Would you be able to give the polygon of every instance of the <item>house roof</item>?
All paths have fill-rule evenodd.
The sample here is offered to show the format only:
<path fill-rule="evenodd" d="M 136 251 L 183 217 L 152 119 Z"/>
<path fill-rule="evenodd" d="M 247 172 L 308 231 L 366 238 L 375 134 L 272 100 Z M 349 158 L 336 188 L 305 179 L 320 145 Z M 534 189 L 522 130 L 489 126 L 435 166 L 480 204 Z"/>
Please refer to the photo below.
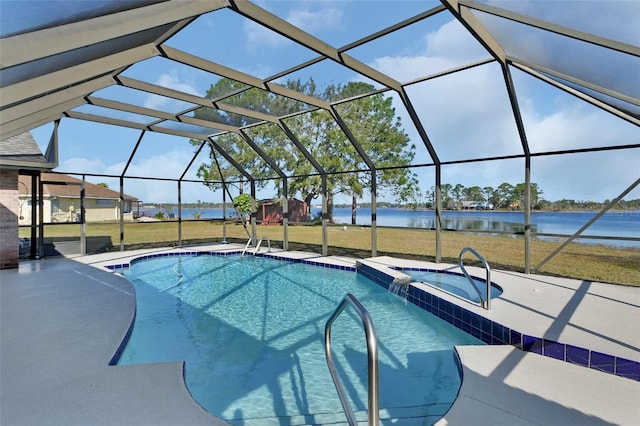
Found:
<path fill-rule="evenodd" d="M 30 132 L 25 132 L 20 134 L 10 137 L 0 141 L 0 168 L 39 170 L 48 170 L 53 169 L 56 165 L 47 160 L 40 150 Z"/>
<path fill-rule="evenodd" d="M 82 180 L 68 175 L 55 173 L 41 173 L 41 179 L 43 182 L 43 194 L 46 196 L 53 196 L 71 198 L 80 198 L 80 193 Z M 119 192 L 97 185 L 84 181 L 85 194 L 85 198 L 98 199 L 119 199 Z M 20 196 L 25 196 L 31 193 L 31 180 L 29 176 L 19 175 L 20 186 L 19 190 Z M 137 201 L 136 197 L 124 194 L 124 200 Z"/>
<path fill-rule="evenodd" d="M 263 199 L 259 200 L 259 204 L 279 203 L 283 201 L 283 198 L 272 198 L 268 199 Z M 289 197 L 288 200 L 290 203 L 291 201 L 298 202 L 304 202 L 294 197 Z"/>

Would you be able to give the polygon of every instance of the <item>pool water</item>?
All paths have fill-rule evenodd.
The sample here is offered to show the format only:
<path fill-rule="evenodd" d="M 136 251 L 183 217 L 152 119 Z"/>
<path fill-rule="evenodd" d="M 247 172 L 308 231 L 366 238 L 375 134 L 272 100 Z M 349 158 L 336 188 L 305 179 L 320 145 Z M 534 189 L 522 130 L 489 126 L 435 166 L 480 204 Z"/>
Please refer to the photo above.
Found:
<path fill-rule="evenodd" d="M 136 286 L 137 314 L 130 338 L 119 360 L 119 365 L 185 360 L 185 382 L 194 399 L 214 415 L 236 425 L 273 425 L 344 424 L 346 419 L 326 364 L 323 336 L 325 323 L 347 292 L 355 295 L 371 315 L 379 341 L 380 416 L 385 424 L 431 425 L 444 415 L 456 397 L 460 384 L 460 377 L 452 346 L 484 343 L 409 303 L 356 273 L 258 257 L 228 256 L 184 256 L 155 258 L 134 262 L 122 273 Z M 367 354 L 363 327 L 357 315 L 348 308 L 332 325 L 332 345 L 336 364 L 358 419 L 367 420 Z"/>
<path fill-rule="evenodd" d="M 404 273 L 411 276 L 415 281 L 425 283 L 439 288 L 471 301 L 480 302 L 480 298 L 478 294 L 467 278 L 461 274 L 445 271 L 399 269 Z M 486 281 L 472 277 L 473 280 L 481 295 L 486 300 L 487 291 L 486 286 Z M 491 299 L 499 297 L 503 291 L 498 285 L 491 284 Z"/>

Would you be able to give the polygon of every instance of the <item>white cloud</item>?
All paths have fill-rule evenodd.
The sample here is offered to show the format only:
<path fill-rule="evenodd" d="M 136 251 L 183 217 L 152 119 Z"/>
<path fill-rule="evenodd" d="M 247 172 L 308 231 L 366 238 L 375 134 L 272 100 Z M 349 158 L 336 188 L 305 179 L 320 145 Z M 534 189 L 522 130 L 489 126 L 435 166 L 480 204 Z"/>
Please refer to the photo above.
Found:
<path fill-rule="evenodd" d="M 165 178 L 178 179 L 193 156 L 193 152 L 188 150 L 174 150 L 142 159 L 137 163 L 134 159 L 127 172 L 127 176 Z M 124 178 L 124 192 L 143 201 L 156 203 L 169 202 L 177 203 L 178 196 L 177 181 L 172 181 Z M 125 163 L 105 164 L 101 159 L 91 158 L 74 157 L 63 161 L 56 170 L 67 172 L 82 171 L 93 174 L 119 176 L 124 169 Z M 202 184 L 190 183 L 183 185 L 182 202 L 194 202 L 198 200 L 219 201 L 221 195 L 212 192 Z M 102 182 L 107 183 L 110 189 L 119 191 L 119 178 L 115 178 L 100 176 L 87 176 L 86 180 L 94 184 Z"/>
<path fill-rule="evenodd" d="M 601 121 L 592 115 L 585 113 L 581 114 L 574 110 L 567 109 L 557 111 L 550 115 L 539 117 L 538 121 L 528 120 L 527 133 L 530 145 L 534 151 L 557 151 L 582 147 L 593 142 L 597 142 L 596 145 L 602 145 L 607 143 L 597 135 L 601 132 L 597 125 L 591 120 L 595 118 L 596 121 Z M 603 135 L 608 139 L 607 135 Z"/>
<path fill-rule="evenodd" d="M 447 77 L 409 87 L 407 91 L 429 137 L 442 161 L 517 154 L 522 152 L 515 124 L 504 84 L 496 66 L 485 66 Z M 403 123 L 409 123 L 409 117 L 403 117 Z"/>
<path fill-rule="evenodd" d="M 439 27 L 437 31 L 432 32 L 426 35 L 426 45 L 425 56 L 432 58 L 447 58 L 448 61 L 454 61 L 454 59 L 462 59 L 466 62 L 488 57 L 488 53 L 457 20 L 452 20 Z"/>
<path fill-rule="evenodd" d="M 298 3 L 293 3 L 296 7 L 290 10 L 284 19 L 288 22 L 308 33 L 314 33 L 320 31 L 325 31 L 334 28 L 342 22 L 343 16 L 342 10 L 328 2 L 313 3 L 309 2 L 300 2 Z M 243 27 L 246 47 L 251 51 L 255 51 L 257 48 L 264 47 L 276 48 L 284 46 L 292 42 L 285 37 L 269 29 L 250 20 L 245 20 Z M 316 5 L 322 5 L 315 10 Z"/>
<path fill-rule="evenodd" d="M 629 151 L 587 153 L 572 155 L 564 155 L 536 158 L 532 159 L 532 181 L 537 182 L 544 192 L 543 197 L 548 200 L 569 199 L 584 201 L 602 201 L 615 198 L 638 178 L 637 165 L 640 158 L 640 150 L 636 149 Z M 627 199 L 640 198 L 640 187 L 624 198 Z"/>
<path fill-rule="evenodd" d="M 248 20 L 243 23 L 243 29 L 245 37 L 245 45 L 249 51 L 254 51 L 258 48 L 263 47 L 269 47 L 271 48 L 284 46 L 292 41 L 279 34 L 267 28 L 252 21 Z"/>
<path fill-rule="evenodd" d="M 370 65 L 374 68 L 382 72 L 391 76 L 398 81 L 406 81 L 412 79 L 417 75 L 427 75 L 453 67 L 454 63 L 450 58 L 442 57 L 414 56 L 415 57 L 406 56 L 398 57 L 386 56 L 384 57 L 376 58 Z"/>
<path fill-rule="evenodd" d="M 441 160 L 454 160 L 502 155 L 522 154 L 522 149 L 501 71 L 497 65 L 482 67 L 408 87 L 407 92 Z M 536 151 L 569 149 L 634 143 L 639 137 L 637 128 L 554 89 L 540 93 L 537 86 L 529 86 L 527 81 L 518 81 L 518 95 L 530 145 Z M 545 198 L 552 200 L 567 198 L 601 201 L 616 196 L 637 178 L 638 150 L 600 153 L 554 156 L 533 159 L 532 181 L 539 184 Z M 419 71 L 422 76 L 458 65 L 461 59 L 484 55 L 476 42 L 469 43 L 468 34 L 457 24 L 448 23 L 426 36 L 427 44 L 423 53 L 413 57 L 380 57 L 372 62 L 372 66 L 402 81 L 411 78 Z M 501 182 L 518 183 L 525 181 L 524 159 L 447 166 L 443 167 L 443 183 L 497 187 Z M 402 105 L 396 102 L 396 107 L 415 144 L 421 143 Z M 428 188 L 434 183 L 427 181 L 422 184 Z M 540 103 L 540 96 L 546 96 L 544 102 Z"/>
<path fill-rule="evenodd" d="M 309 33 L 313 33 L 317 31 L 322 31 L 334 28 L 343 20 L 343 14 L 342 10 L 326 2 L 320 3 L 325 7 L 311 11 L 309 5 L 303 9 L 292 9 L 287 17 L 287 21 Z"/>
<path fill-rule="evenodd" d="M 638 165 L 640 161 L 640 149 L 551 156 L 532 160 L 532 179 L 538 182 L 545 191 L 544 197 L 551 200 L 564 198 L 599 201 L 616 197 L 630 184 L 638 178 Z M 603 146 L 625 145 L 635 143 L 640 135 L 636 127 L 576 100 L 570 104 L 562 104 L 561 108 L 547 115 L 533 114 L 527 110 L 528 117 L 526 126 L 530 144 L 534 152 L 550 150 L 556 151 Z"/>
<path fill-rule="evenodd" d="M 169 73 L 161 74 L 154 83 L 162 87 L 179 91 L 193 95 L 202 96 L 193 85 L 186 82 L 182 81 L 177 70 L 173 69 Z M 189 104 L 188 103 L 175 100 L 165 97 L 153 94 L 149 94 L 144 103 L 144 107 L 159 110 L 173 110 L 178 111 L 182 109 L 186 109 Z"/>
<path fill-rule="evenodd" d="M 640 20 L 640 8 L 635 0 L 583 1 L 561 1 L 551 2 L 547 0 L 528 0 L 508 1 L 500 0 L 488 2 L 495 6 L 565 26 L 611 39 L 633 44 L 640 38 L 640 28 L 637 24 Z"/>
<path fill-rule="evenodd" d="M 479 60 L 489 58 L 487 51 L 455 20 L 450 20 L 435 31 L 424 34 L 425 47 L 415 55 L 393 56 L 385 56 L 374 59 L 370 65 L 379 70 L 402 82 L 444 71 Z"/>
<path fill-rule="evenodd" d="M 193 157 L 193 151 L 187 149 L 183 150 L 175 150 L 147 157 L 138 162 L 133 161 L 127 172 L 127 176 L 151 177 L 162 178 L 178 179 Z M 177 182 L 173 181 L 152 180 L 130 179 L 126 179 L 125 184 L 127 193 L 140 199 L 146 202 L 177 202 L 178 196 L 178 191 Z M 188 201 L 183 194 L 183 201 L 188 203 Z M 203 185 L 202 189 L 208 191 Z"/>
<path fill-rule="evenodd" d="M 144 158 L 140 161 L 134 161 L 128 169 L 127 175 L 156 177 L 173 178 L 179 178 L 184 169 L 191 159 L 193 154 L 188 151 L 169 151 L 163 153 Z"/>
<path fill-rule="evenodd" d="M 476 68 L 407 87 L 407 92 L 441 160 L 455 160 L 496 155 L 514 154 L 523 150 L 518 145 L 514 146 L 514 140 L 519 144 L 518 137 L 504 83 L 499 67 L 494 64 Z M 384 57 L 378 58 L 371 63 L 373 67 L 402 81 L 451 69 L 462 64 L 488 57 L 487 53 L 456 20 L 451 20 L 432 32 L 425 34 L 426 45 L 424 50 L 416 56 Z M 398 104 L 396 108 L 407 128 L 413 131 L 409 117 L 402 105 Z M 412 139 L 420 143 L 417 133 L 413 132 Z"/>
<path fill-rule="evenodd" d="M 103 174 L 106 167 L 102 160 L 95 158 L 90 158 L 92 159 L 77 157 L 62 160 L 56 170 L 67 172 L 82 171 L 88 173 Z"/>

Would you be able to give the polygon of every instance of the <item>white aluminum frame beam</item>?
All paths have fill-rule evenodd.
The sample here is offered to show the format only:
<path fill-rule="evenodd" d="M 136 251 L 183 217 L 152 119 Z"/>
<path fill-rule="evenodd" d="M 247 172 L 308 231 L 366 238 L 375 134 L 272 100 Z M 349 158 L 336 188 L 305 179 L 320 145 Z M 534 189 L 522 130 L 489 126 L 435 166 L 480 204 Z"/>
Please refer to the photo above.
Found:
<path fill-rule="evenodd" d="M 344 53 L 338 51 L 338 49 L 324 42 L 286 21 L 276 16 L 252 3 L 243 1 L 231 1 L 231 8 L 247 18 L 276 32 L 303 46 L 316 52 L 323 56 L 347 67 L 385 86 L 393 89 L 397 91 L 401 89 L 400 83 L 392 78 Z"/>
<path fill-rule="evenodd" d="M 275 94 L 291 98 L 304 103 L 325 109 L 329 109 L 329 103 L 321 99 L 303 94 L 272 82 L 268 82 L 242 72 L 187 53 L 171 47 L 162 45 L 160 49 L 167 58 L 195 68 L 240 82 L 256 88 L 269 91 Z"/>
<path fill-rule="evenodd" d="M 640 100 L 587 82 L 550 69 L 522 62 L 510 61 L 512 66 L 547 83 L 576 97 L 635 125 L 640 127 L 640 119 L 628 114 L 624 111 L 609 104 L 599 100 L 574 88 L 561 83 L 548 77 L 546 74 L 568 81 L 622 101 L 633 105 L 640 106 Z"/>
<path fill-rule="evenodd" d="M 2 96 L 0 100 L 3 106 L 22 102 L 27 99 L 45 95 L 57 90 L 108 74 L 116 74 L 121 68 L 129 66 L 143 60 L 156 56 L 160 53 L 153 44 L 147 44 L 135 48 L 57 71 L 52 73 L 27 80 L 2 88 Z"/>
<path fill-rule="evenodd" d="M 476 1 L 462 0 L 457 0 L 458 4 L 470 9 L 476 10 L 512 21 L 575 39 L 638 57 L 640 57 L 640 47 L 602 37 L 592 34 L 576 30 L 560 25 L 534 18 Z"/>
<path fill-rule="evenodd" d="M 0 40 L 0 49 L 2 53 L 0 60 L 0 69 L 3 69 L 43 58 L 149 29 L 176 22 L 229 6 L 229 2 L 222 0 L 210 0 L 206 1 L 192 0 L 182 0 L 178 3 L 170 1 L 162 2 L 129 10 L 35 31 L 6 38 Z"/>
<path fill-rule="evenodd" d="M 15 135 L 18 129 L 25 131 L 45 123 L 44 118 L 50 118 L 49 122 L 54 119 L 59 118 L 68 110 L 86 103 L 84 98 L 87 94 L 105 87 L 115 84 L 115 82 L 109 74 L 84 83 L 61 90 L 43 97 L 36 98 L 31 100 L 0 111 L 0 133 L 2 138 L 6 138 L 10 134 Z"/>
<path fill-rule="evenodd" d="M 169 89 L 155 84 L 149 83 L 131 78 L 118 75 L 117 79 L 122 86 L 180 100 L 193 104 L 201 106 L 215 108 L 227 112 L 235 113 L 260 120 L 274 123 L 278 123 L 278 117 L 269 114 L 258 112 L 245 108 L 221 102 L 215 102 L 210 99 L 193 95 L 173 89 Z"/>
<path fill-rule="evenodd" d="M 149 125 L 118 119 L 117 119 L 74 111 L 69 111 L 64 114 L 70 118 L 78 119 L 100 123 L 130 128 L 140 130 L 144 130 L 171 135 L 193 139 L 203 140 L 207 138 L 208 135 L 161 127 L 156 125 Z"/>
<path fill-rule="evenodd" d="M 210 121 L 187 116 L 176 115 L 162 111 L 138 106 L 111 100 L 90 96 L 87 99 L 88 104 L 126 112 L 153 117 L 167 121 L 172 121 L 180 123 L 185 123 L 221 131 L 234 132 L 238 132 L 239 128 L 235 126 L 231 126 L 227 124 Z M 149 123 L 150 126 L 159 123 Z"/>
<path fill-rule="evenodd" d="M 92 96 L 88 96 L 86 99 L 88 104 L 105 108 L 141 115 L 153 117 L 166 120 L 177 120 L 176 116 L 170 113 L 153 109 L 134 105 L 122 102 Z"/>
<path fill-rule="evenodd" d="M 506 55 L 503 49 L 499 44 L 484 27 L 467 7 L 461 7 L 461 2 L 458 0 L 441 0 L 442 2 L 466 29 L 470 32 L 472 36 L 476 38 L 494 58 L 502 64 L 506 64 Z"/>

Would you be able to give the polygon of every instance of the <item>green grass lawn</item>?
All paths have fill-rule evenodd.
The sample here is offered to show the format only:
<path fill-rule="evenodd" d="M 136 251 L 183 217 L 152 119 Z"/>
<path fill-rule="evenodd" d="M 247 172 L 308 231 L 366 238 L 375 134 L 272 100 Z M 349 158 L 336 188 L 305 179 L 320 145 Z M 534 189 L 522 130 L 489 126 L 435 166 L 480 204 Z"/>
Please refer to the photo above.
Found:
<path fill-rule="evenodd" d="M 591 281 L 640 286 L 640 250 L 631 248 L 622 249 L 601 245 L 591 245 L 572 243 L 545 265 L 538 273 Z M 472 247 L 487 259 L 493 269 L 524 271 L 524 239 L 507 236 L 496 236 L 459 232 L 443 231 L 441 236 L 442 246 L 442 262 L 457 263 L 458 254 L 465 247 Z M 400 228 L 377 228 L 377 254 L 435 261 L 435 231 Z M 155 246 L 176 245 L 178 240 L 178 224 L 175 220 L 146 223 L 126 223 L 124 227 L 124 242 L 127 249 Z M 328 230 L 329 254 L 347 255 L 359 258 L 371 256 L 371 227 L 348 226 L 345 231 L 342 226 L 330 226 Z M 223 227 L 220 221 L 182 221 L 182 245 L 222 241 Z M 288 226 L 290 250 L 321 251 L 322 237 L 322 226 Z M 86 227 L 87 238 L 109 243 L 98 247 L 95 251 L 120 250 L 120 223 L 89 223 Z M 46 239 L 80 238 L 80 225 L 46 225 L 45 234 Z M 561 243 L 531 240 L 531 266 L 533 269 Z M 258 226 L 257 237 L 269 237 L 273 247 L 282 247 L 283 228 L 279 226 Z M 242 224 L 228 223 L 226 240 L 243 243 L 247 241 L 247 235 Z M 29 228 L 20 228 L 20 237 L 29 236 Z M 473 258 L 469 256 L 464 263 L 473 264 Z"/>

